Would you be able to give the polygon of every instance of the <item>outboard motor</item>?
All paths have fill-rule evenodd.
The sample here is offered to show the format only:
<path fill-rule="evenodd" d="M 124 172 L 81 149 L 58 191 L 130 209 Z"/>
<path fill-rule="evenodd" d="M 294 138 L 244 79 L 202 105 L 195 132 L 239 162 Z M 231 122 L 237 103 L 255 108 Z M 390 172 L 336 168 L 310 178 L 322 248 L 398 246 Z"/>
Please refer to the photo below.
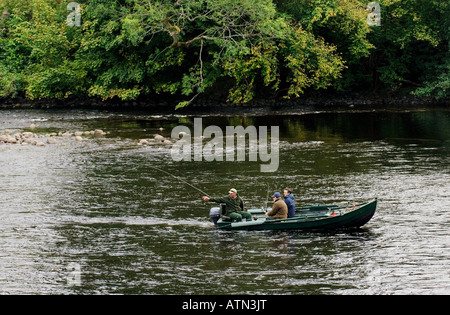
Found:
<path fill-rule="evenodd" d="M 221 208 L 219 207 L 214 207 L 210 209 L 210 217 L 214 224 L 215 225 L 217 226 L 217 222 L 221 216 Z"/>
<path fill-rule="evenodd" d="M 220 207 L 214 207 L 210 209 L 210 217 L 214 224 L 215 225 L 217 226 L 217 223 L 221 216 L 226 214 L 226 204 L 220 204 Z"/>

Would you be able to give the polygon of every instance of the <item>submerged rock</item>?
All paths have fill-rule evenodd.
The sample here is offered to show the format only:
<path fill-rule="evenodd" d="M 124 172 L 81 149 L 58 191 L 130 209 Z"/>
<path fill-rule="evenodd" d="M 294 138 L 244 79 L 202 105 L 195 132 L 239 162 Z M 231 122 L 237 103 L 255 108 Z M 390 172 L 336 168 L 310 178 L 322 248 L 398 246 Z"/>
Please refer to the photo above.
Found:
<path fill-rule="evenodd" d="M 104 136 L 106 134 L 103 130 L 99 129 L 95 129 L 93 134 L 95 135 L 93 136 L 99 137 Z"/>
<path fill-rule="evenodd" d="M 6 141 L 4 142 L 12 144 L 16 144 L 18 143 L 18 139 L 17 141 L 16 137 L 7 135 L 6 137 Z"/>
<path fill-rule="evenodd" d="M 57 140 L 55 138 L 51 137 L 49 138 L 47 138 L 47 144 L 56 144 L 57 142 Z"/>

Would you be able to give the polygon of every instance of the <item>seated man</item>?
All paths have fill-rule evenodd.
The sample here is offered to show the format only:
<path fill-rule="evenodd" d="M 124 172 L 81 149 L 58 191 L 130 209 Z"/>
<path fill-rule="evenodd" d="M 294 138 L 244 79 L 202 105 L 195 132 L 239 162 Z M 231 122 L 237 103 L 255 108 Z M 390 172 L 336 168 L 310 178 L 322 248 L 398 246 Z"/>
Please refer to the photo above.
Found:
<path fill-rule="evenodd" d="M 285 188 L 284 191 L 284 196 L 285 196 L 284 200 L 288 208 L 288 218 L 291 218 L 295 216 L 296 207 L 295 206 L 295 201 L 294 197 L 290 188 Z"/>
<path fill-rule="evenodd" d="M 211 198 L 204 196 L 201 198 L 206 201 L 210 201 L 218 203 L 225 203 L 226 209 L 225 216 L 229 217 L 231 220 L 241 222 L 243 217 L 250 221 L 252 220 L 251 214 L 244 210 L 244 206 L 243 201 L 237 193 L 236 189 L 232 188 L 229 192 L 229 196 L 226 196 L 222 198 Z"/>
<path fill-rule="evenodd" d="M 286 203 L 281 199 L 281 195 L 279 192 L 275 192 L 273 196 L 272 196 L 274 203 L 271 211 L 265 214 L 268 218 L 269 219 L 286 219 L 288 211 Z"/>

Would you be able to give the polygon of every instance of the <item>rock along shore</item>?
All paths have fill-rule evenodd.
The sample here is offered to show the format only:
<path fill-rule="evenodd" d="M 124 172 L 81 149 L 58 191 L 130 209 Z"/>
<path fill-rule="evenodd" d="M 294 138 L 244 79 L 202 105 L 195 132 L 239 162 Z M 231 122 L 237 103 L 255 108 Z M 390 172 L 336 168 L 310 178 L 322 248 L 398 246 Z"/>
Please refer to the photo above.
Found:
<path fill-rule="evenodd" d="M 48 145 L 57 145 L 65 147 L 71 142 L 80 143 L 92 139 L 97 139 L 103 137 L 110 133 L 99 129 L 84 131 L 75 131 L 55 132 L 47 134 L 35 132 L 36 126 L 35 124 L 31 124 L 28 128 L 20 130 L 8 129 L 0 130 L 0 147 L 4 146 L 26 146 L 30 145 L 40 147 L 44 147 Z M 151 138 L 143 139 L 139 139 L 136 145 L 141 146 L 158 145 L 169 146 L 173 144 L 173 140 L 165 137 L 159 134 L 154 134 Z"/>
<path fill-rule="evenodd" d="M 42 134 L 35 133 L 36 126 L 35 124 L 31 124 L 28 129 L 30 131 L 25 131 L 13 132 L 13 130 L 7 129 L 0 133 L 0 145 L 4 144 L 19 145 L 23 146 L 30 145 L 38 146 L 42 147 L 48 145 L 55 145 L 66 146 L 69 141 L 73 141 L 80 142 L 84 140 L 84 137 L 93 137 L 97 138 L 102 137 L 107 134 L 102 130 L 98 129 L 90 131 L 60 132 L 58 133 Z"/>

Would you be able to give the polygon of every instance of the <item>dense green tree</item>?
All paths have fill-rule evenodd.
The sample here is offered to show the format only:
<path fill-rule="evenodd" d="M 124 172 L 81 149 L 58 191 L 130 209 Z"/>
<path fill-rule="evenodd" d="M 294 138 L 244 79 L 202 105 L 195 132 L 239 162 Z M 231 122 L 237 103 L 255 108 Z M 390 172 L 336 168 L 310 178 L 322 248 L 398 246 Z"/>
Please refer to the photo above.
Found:
<path fill-rule="evenodd" d="M 438 0 L 380 0 L 382 11 L 382 26 L 374 29 L 370 36 L 370 40 L 376 48 L 370 57 L 370 67 L 373 74 L 373 86 L 387 86 L 391 91 L 408 85 L 415 89 L 420 86 L 425 77 L 436 77 L 440 75 L 445 75 L 440 65 L 448 62 L 448 40 L 449 2 Z"/>
<path fill-rule="evenodd" d="M 365 81 L 364 76 L 367 76 L 367 71 L 362 71 L 361 66 L 363 58 L 368 57 L 374 48 L 368 37 L 371 29 L 367 22 L 367 2 L 352 0 L 275 0 L 280 11 L 286 13 L 300 23 L 302 27 L 316 35 L 324 38 L 325 42 L 333 44 L 337 49 L 337 53 L 342 56 L 346 63 L 346 68 L 343 72 L 342 79 L 334 82 L 334 84 L 339 90 L 352 88 L 356 82 Z"/>
<path fill-rule="evenodd" d="M 449 75 L 450 59 L 449 52 L 450 2 L 441 0 L 379 0 L 381 11 L 381 25 L 370 27 L 366 22 L 368 13 L 367 9 L 367 2 L 347 0 L 276 0 L 279 9 L 288 14 L 317 36 L 322 36 L 326 42 L 334 44 L 346 62 L 347 68 L 343 73 L 343 78 L 334 85 L 340 89 L 375 89 L 382 88 L 391 92 L 409 85 L 414 90 L 425 81 L 425 85 L 417 90 L 416 94 L 439 97 L 448 96 L 450 81 Z"/>
<path fill-rule="evenodd" d="M 438 99 L 443 98 L 450 97 L 450 1 L 433 1 L 437 12 L 435 15 L 434 27 L 438 30 L 439 43 L 431 56 L 429 56 L 423 66 L 423 74 L 419 75 L 419 79 L 424 82 L 423 87 L 418 88 L 414 93 L 421 96 L 430 96 Z"/>
<path fill-rule="evenodd" d="M 73 31 L 68 28 L 65 22 L 65 17 L 62 13 L 65 5 L 63 1 L 37 0 L 30 1 L 12 0 L 6 2 L 9 18 L 2 17 L 2 31 L 0 37 L 0 74 L 2 78 L 0 82 L 0 96 L 14 96 L 23 91 L 29 99 L 42 98 L 61 98 L 84 90 L 80 85 L 83 80 L 83 76 L 70 60 L 70 56 L 76 51 L 77 46 Z"/>
<path fill-rule="evenodd" d="M 114 65 L 109 72 L 116 79 L 125 70 L 136 74 L 131 81 L 137 81 L 134 90 L 136 94 L 143 89 L 145 93 L 154 92 L 180 93 L 193 98 L 213 87 L 220 80 L 232 81 L 228 100 L 238 103 L 243 103 L 253 99 L 258 84 L 277 90 L 281 81 L 289 85 L 286 96 L 298 96 L 308 87 L 318 88 L 325 87 L 338 77 L 343 67 L 342 59 L 334 53 L 334 47 L 326 44 L 323 40 L 304 30 L 292 21 L 279 16 L 271 0 L 249 0 L 143 1 L 131 1 L 127 14 L 122 14 L 120 18 L 106 23 L 113 29 L 116 28 L 115 41 L 121 48 L 127 44 L 126 52 L 133 52 L 133 56 L 127 56 L 130 60 L 134 58 L 134 63 L 121 69 Z M 104 81 L 90 88 L 91 94 L 109 97 L 111 93 L 110 82 Z M 187 105 L 190 101 L 184 101 L 179 106 Z"/>
<path fill-rule="evenodd" d="M 64 1 L 32 0 L 26 3 L 19 0 L 9 0 L 4 7 L 10 12 L 12 18 L 7 18 L 2 34 L 1 63 L 3 95 L 15 95 L 23 88 L 28 98 L 64 97 L 85 92 L 92 96 L 107 98 L 133 99 L 143 94 L 156 93 L 179 93 L 193 98 L 211 88 L 220 80 L 230 81 L 229 100 L 237 103 L 246 102 L 252 99 L 259 84 L 278 90 L 280 83 L 288 85 L 286 96 L 298 96 L 309 88 L 325 88 L 338 78 L 343 67 L 342 59 L 334 53 L 335 48 L 294 22 L 279 15 L 272 1 L 247 0 L 145 1 L 136 0 L 122 1 L 95 0 L 86 2 L 82 7 L 83 26 L 78 29 L 68 27 L 64 22 Z M 20 84 L 12 84 L 17 74 Z M 17 87 L 14 91 L 10 88 L 11 84 Z"/>
<path fill-rule="evenodd" d="M 449 2 L 437 0 L 380 0 L 381 12 L 381 26 L 369 26 L 367 22 L 367 2 L 353 0 L 79 0 L 81 7 L 81 26 L 67 26 L 67 0 L 1 0 L 0 8 L 0 98 L 24 96 L 30 99 L 64 98 L 74 95 L 129 100 L 144 96 L 166 93 L 185 97 L 178 107 L 186 106 L 200 94 L 224 91 L 229 101 L 236 103 L 247 103 L 259 93 L 298 98 L 308 90 L 332 88 L 343 91 L 383 88 L 392 91 L 409 86 L 411 91 L 419 95 L 448 98 L 450 92 L 449 19 Z"/>

